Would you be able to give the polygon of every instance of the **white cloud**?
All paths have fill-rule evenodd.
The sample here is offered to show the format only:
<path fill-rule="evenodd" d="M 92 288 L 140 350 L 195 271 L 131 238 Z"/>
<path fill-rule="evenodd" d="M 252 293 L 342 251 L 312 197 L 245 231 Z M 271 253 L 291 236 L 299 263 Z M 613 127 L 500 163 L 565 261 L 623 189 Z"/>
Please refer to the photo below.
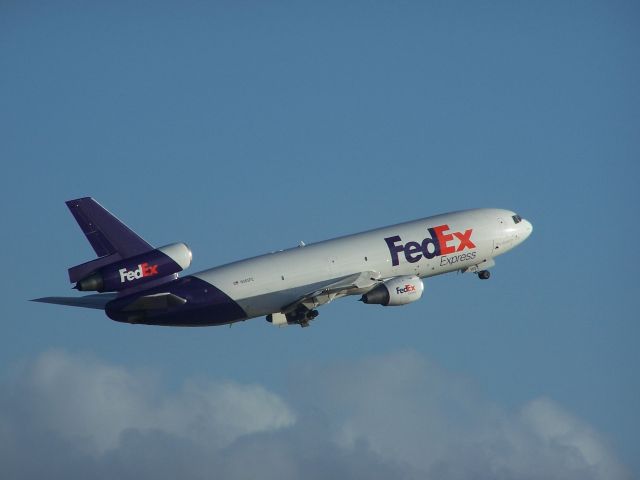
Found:
<path fill-rule="evenodd" d="M 328 412 L 330 417 L 340 419 L 335 436 L 340 444 L 347 446 L 364 439 L 373 451 L 385 459 L 399 461 L 418 471 L 430 473 L 433 478 L 559 478 L 601 479 L 628 478 L 629 474 L 596 431 L 549 399 L 535 399 L 514 413 L 496 405 L 480 393 L 472 382 L 434 365 L 415 352 L 407 351 L 364 360 L 350 365 L 338 365 L 316 373 L 316 389 L 305 394 Z"/>
<path fill-rule="evenodd" d="M 0 477 L 5 478 L 147 478 L 297 478 L 414 478 L 463 479 L 467 478 L 622 479 L 631 477 L 595 429 L 548 399 L 535 399 L 516 412 L 501 408 L 479 393 L 472 382 L 432 364 L 415 352 L 402 352 L 354 362 L 292 372 L 292 386 L 285 399 L 259 385 L 187 380 L 178 391 L 167 391 L 151 372 L 116 366 L 85 356 L 52 350 L 22 368 L 0 390 Z"/>
<path fill-rule="evenodd" d="M 590 426 L 561 408 L 551 400 L 544 398 L 532 401 L 523 408 L 520 416 L 522 420 L 541 441 L 550 448 L 564 453 L 565 461 L 571 461 L 574 466 L 586 465 L 594 474 L 596 478 L 624 478 L 624 471 L 615 459 L 614 454 L 595 430 Z"/>
<path fill-rule="evenodd" d="M 33 422 L 66 438 L 81 440 L 84 446 L 100 453 L 117 447 L 122 433 L 129 429 L 156 429 L 166 433 L 196 440 L 212 442 L 212 446 L 221 448 L 242 435 L 285 427 L 295 422 L 294 414 L 278 396 L 257 385 L 240 385 L 232 382 L 216 383 L 199 383 L 189 380 L 179 392 L 173 393 L 162 391 L 153 375 L 143 371 L 130 371 L 122 367 L 110 365 L 87 356 L 74 356 L 61 351 L 51 351 L 41 355 L 29 367 L 17 387 L 19 394 L 27 404 Z"/>

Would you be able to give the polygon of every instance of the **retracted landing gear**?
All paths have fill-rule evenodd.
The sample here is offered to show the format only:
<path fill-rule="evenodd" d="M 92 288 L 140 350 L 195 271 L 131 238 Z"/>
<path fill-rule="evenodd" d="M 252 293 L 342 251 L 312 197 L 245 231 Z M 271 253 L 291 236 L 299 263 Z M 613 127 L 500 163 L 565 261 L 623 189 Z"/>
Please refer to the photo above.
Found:
<path fill-rule="evenodd" d="M 486 280 L 490 278 L 490 271 L 488 270 L 482 270 L 477 273 L 479 279 L 484 280 Z"/>

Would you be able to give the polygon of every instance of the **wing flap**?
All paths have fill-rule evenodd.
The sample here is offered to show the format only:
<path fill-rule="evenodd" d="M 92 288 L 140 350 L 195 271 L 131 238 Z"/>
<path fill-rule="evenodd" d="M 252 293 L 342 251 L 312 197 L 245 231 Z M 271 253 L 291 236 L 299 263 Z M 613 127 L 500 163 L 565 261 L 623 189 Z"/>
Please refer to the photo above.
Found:
<path fill-rule="evenodd" d="M 336 298 L 363 290 L 368 290 L 381 281 L 381 276 L 380 272 L 374 271 L 365 271 L 349 275 L 340 279 L 312 292 L 304 295 L 299 299 L 283 308 L 282 313 L 289 313 L 294 311 L 301 305 L 309 309 L 317 307 L 330 302 Z"/>

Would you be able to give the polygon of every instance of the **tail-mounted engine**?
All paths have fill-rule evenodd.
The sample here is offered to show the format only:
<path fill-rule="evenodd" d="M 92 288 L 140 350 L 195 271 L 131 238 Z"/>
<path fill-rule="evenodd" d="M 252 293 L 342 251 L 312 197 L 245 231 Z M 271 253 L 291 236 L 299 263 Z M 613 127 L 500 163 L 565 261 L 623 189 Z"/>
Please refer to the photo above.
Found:
<path fill-rule="evenodd" d="M 367 304 L 380 304 L 384 306 L 395 306 L 404 305 L 415 301 L 421 298 L 424 287 L 422 280 L 416 276 L 403 276 L 393 278 L 382 283 L 363 295 L 360 300 Z"/>
<path fill-rule="evenodd" d="M 74 288 L 83 291 L 93 291 L 104 292 L 119 291 L 179 272 L 191 266 L 192 254 L 189 248 L 183 243 L 175 243 L 105 265 L 78 281 Z"/>

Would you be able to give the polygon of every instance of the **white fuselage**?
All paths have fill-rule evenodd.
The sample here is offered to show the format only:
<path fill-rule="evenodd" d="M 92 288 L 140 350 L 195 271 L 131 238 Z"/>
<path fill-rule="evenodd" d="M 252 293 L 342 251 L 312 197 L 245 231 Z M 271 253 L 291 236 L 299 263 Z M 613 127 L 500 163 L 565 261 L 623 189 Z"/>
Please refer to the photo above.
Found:
<path fill-rule="evenodd" d="M 532 225 L 526 220 L 514 220 L 515 212 L 499 209 L 474 209 L 430 217 L 307 245 L 243 260 L 197 273 L 192 276 L 214 285 L 242 307 L 249 318 L 271 314 L 333 280 L 362 272 L 371 272 L 379 278 L 384 279 L 406 275 L 414 275 L 422 278 L 459 270 L 464 271 L 489 262 L 495 257 L 512 249 L 526 239 L 532 231 Z M 358 289 L 348 294 L 362 293 Z"/>

